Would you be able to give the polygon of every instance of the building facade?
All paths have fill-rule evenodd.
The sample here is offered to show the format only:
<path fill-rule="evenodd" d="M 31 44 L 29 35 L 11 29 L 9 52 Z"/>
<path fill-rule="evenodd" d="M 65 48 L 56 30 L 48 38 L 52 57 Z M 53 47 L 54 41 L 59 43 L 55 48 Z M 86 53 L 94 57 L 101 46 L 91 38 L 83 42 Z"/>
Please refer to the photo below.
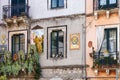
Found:
<path fill-rule="evenodd" d="M 85 55 L 85 44 L 85 1 L 83 0 L 76 1 L 68 0 L 3 0 L 5 1 L 0 0 L 0 14 L 0 25 L 1 31 L 0 35 L 2 35 L 1 40 L 1 49 L 3 45 L 7 51 L 8 50 L 11 51 L 12 55 L 13 55 L 18 52 L 18 51 L 23 50 L 26 55 L 28 52 L 28 45 L 31 44 L 35 45 L 34 41 L 35 37 L 44 37 L 43 46 L 43 51 L 40 55 L 40 62 L 42 71 L 42 75 L 41 79 L 46 80 L 55 80 L 53 79 L 59 80 L 57 79 L 64 80 L 80 80 L 84 79 L 85 75 L 86 74 L 84 69 Z"/>
<path fill-rule="evenodd" d="M 118 77 L 120 73 L 119 72 L 119 57 L 120 59 L 119 51 L 120 47 L 119 46 L 119 40 L 120 42 L 119 35 L 120 34 L 119 29 L 120 24 L 119 11 L 120 1 L 118 0 L 86 0 L 86 62 L 89 66 L 87 69 L 87 74 L 88 80 L 119 80 L 120 78 Z"/>

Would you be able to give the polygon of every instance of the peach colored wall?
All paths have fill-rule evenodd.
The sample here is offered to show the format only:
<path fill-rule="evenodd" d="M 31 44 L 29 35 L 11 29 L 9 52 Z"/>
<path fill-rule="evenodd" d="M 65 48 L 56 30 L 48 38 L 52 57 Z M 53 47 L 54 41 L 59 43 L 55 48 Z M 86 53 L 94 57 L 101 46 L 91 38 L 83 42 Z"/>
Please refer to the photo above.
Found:
<path fill-rule="evenodd" d="M 97 76 L 95 74 L 93 69 L 91 69 L 91 68 L 93 64 L 93 59 L 89 56 L 89 52 L 90 54 L 92 52 L 92 48 L 89 48 L 88 46 L 88 42 L 91 41 L 93 42 L 93 46 L 95 47 L 95 50 L 97 50 L 97 41 L 96 30 L 97 26 L 104 25 L 108 25 L 106 26 L 113 25 L 119 25 L 120 21 L 119 23 L 119 18 L 118 13 L 111 14 L 110 17 L 111 18 L 107 18 L 105 14 L 105 13 L 101 15 L 100 15 L 96 21 L 94 17 L 95 16 L 90 15 L 92 16 L 87 16 L 86 21 L 86 28 L 87 26 L 86 31 L 86 62 L 88 66 L 89 64 L 89 67 L 87 69 L 87 77 L 104 77 L 102 76 L 107 77 L 108 76 L 105 71 Z M 91 13 L 93 14 L 93 0 L 86 0 L 86 9 L 87 15 Z M 109 76 L 115 77 L 115 74 L 110 74 Z M 98 79 L 90 79 L 91 80 L 98 80 Z M 113 79 L 105 79 L 106 80 L 112 80 Z M 99 79 L 100 80 L 104 80 L 103 79 Z M 113 80 L 116 80 L 114 78 Z"/>
<path fill-rule="evenodd" d="M 93 0 L 86 0 L 86 13 L 89 14 L 93 12 Z"/>
<path fill-rule="evenodd" d="M 104 16 L 100 18 L 97 20 L 95 20 L 93 16 L 89 17 L 87 17 L 87 22 L 86 26 L 87 24 L 86 35 L 86 60 L 87 58 L 86 63 L 91 67 L 87 68 L 87 72 L 88 76 L 94 76 L 95 78 L 95 74 L 91 68 L 93 64 L 92 62 L 93 62 L 92 58 L 89 56 L 89 52 L 90 54 L 92 52 L 92 48 L 89 48 L 88 46 L 88 42 L 91 41 L 93 42 L 93 46 L 95 47 L 95 50 L 97 50 L 97 41 L 96 30 L 97 26 L 104 25 L 110 26 L 108 25 L 112 26 L 110 25 L 118 25 L 119 21 L 117 14 L 116 16 L 114 15 L 110 15 L 112 16 L 108 19 L 107 20 L 105 16 Z"/>

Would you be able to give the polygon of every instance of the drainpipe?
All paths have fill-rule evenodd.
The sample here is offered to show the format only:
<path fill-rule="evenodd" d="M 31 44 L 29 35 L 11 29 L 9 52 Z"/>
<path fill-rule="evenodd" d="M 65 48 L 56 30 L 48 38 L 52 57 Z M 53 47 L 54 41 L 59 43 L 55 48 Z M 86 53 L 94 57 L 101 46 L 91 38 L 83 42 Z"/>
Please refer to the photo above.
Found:
<path fill-rule="evenodd" d="M 116 80 L 118 80 L 118 69 L 116 67 Z"/>
<path fill-rule="evenodd" d="M 85 74 L 85 80 L 87 80 L 87 76 L 86 65 L 86 19 L 87 15 L 86 17 L 86 12 L 87 8 L 86 10 L 86 4 L 87 0 L 85 0 L 85 25 L 83 26 L 84 30 L 84 62 L 85 68 L 84 66 L 85 70 L 84 68 L 85 72 L 84 70 Z"/>
<path fill-rule="evenodd" d="M 118 80 L 119 77 L 119 72 L 120 72 L 119 70 L 120 59 L 119 58 L 120 58 L 119 52 L 118 52 L 118 68 L 116 68 L 116 80 Z M 119 26 L 120 26 L 120 0 L 118 0 L 118 16 L 119 16 Z M 118 35 L 120 35 L 120 32 L 119 33 Z M 119 39 L 119 42 L 120 42 L 120 39 Z M 118 49 L 119 51 L 120 49 Z M 120 31 L 120 28 L 119 31 Z M 118 48 L 120 48 L 118 47 Z"/>
<path fill-rule="evenodd" d="M 86 27 L 83 23 L 82 25 L 83 29 L 82 27 L 83 32 L 82 30 L 83 38 L 82 36 L 83 45 L 82 43 L 83 49 L 82 47 L 83 51 L 82 50 L 83 57 L 83 73 L 84 71 L 83 78 L 85 80 L 87 80 L 87 76 L 86 67 Z"/>

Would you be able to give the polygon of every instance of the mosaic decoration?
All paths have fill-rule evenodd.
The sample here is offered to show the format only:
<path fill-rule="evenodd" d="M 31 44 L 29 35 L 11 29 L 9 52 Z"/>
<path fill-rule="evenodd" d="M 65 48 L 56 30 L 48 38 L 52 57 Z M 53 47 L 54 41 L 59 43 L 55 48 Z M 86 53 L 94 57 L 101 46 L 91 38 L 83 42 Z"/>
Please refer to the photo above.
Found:
<path fill-rule="evenodd" d="M 73 50 L 77 50 L 75 49 L 79 50 L 80 48 L 80 34 L 78 33 L 73 33 L 75 34 L 70 34 L 70 49 Z"/>

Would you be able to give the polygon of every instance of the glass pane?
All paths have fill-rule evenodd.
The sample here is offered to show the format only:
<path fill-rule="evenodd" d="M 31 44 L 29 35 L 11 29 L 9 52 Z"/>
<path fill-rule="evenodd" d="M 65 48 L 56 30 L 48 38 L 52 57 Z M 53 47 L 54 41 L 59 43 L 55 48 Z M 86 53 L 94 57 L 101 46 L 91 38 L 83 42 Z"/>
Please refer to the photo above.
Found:
<path fill-rule="evenodd" d="M 64 48 L 59 48 L 59 50 L 58 54 L 63 55 L 64 53 Z"/>
<path fill-rule="evenodd" d="M 20 35 L 20 43 L 25 43 L 25 35 Z"/>
<path fill-rule="evenodd" d="M 55 48 L 52 48 L 52 54 L 57 54 L 57 48 L 53 49 Z"/>
<path fill-rule="evenodd" d="M 14 47 L 14 53 L 17 53 L 19 50 L 19 44 L 15 44 Z"/>
<path fill-rule="evenodd" d="M 63 7 L 64 5 L 64 0 L 59 0 L 59 7 Z"/>
<path fill-rule="evenodd" d="M 11 0 L 11 4 L 12 6 L 17 4 L 18 0 Z"/>
<path fill-rule="evenodd" d="M 115 52 L 116 50 L 116 30 L 110 30 L 109 35 L 109 52 Z"/>
<path fill-rule="evenodd" d="M 25 50 L 25 35 L 21 34 L 17 35 L 13 35 L 12 39 L 13 37 L 12 41 L 13 39 L 12 44 L 12 52 L 15 53 L 16 53 L 20 50 L 26 51 Z"/>
<path fill-rule="evenodd" d="M 20 50 L 21 50 L 25 51 L 25 36 L 26 35 L 22 34 L 20 36 Z"/>
<path fill-rule="evenodd" d="M 22 5 L 20 4 L 25 5 L 25 1 L 27 0 L 19 0 L 18 4 L 19 4 Z"/>
<path fill-rule="evenodd" d="M 64 32 L 63 31 L 59 31 L 58 43 L 59 47 L 58 53 L 60 57 L 63 57 L 64 51 Z"/>
<path fill-rule="evenodd" d="M 100 5 L 107 5 L 107 4 L 106 0 L 100 0 Z"/>
<path fill-rule="evenodd" d="M 59 35 L 58 40 L 59 48 L 62 47 L 63 49 L 64 45 L 64 32 L 63 31 L 59 31 Z"/>
<path fill-rule="evenodd" d="M 57 32 L 52 32 L 52 40 L 51 38 L 52 42 L 52 48 L 57 48 Z"/>
<path fill-rule="evenodd" d="M 101 48 L 101 52 L 103 52 L 105 57 L 105 55 L 109 56 L 107 55 L 115 56 L 116 56 L 117 44 L 116 39 L 117 33 L 116 35 L 117 31 L 116 29 L 106 29 L 105 32 L 105 37 L 102 44 Z M 109 54 L 107 54 L 107 53 L 108 53 Z"/>
<path fill-rule="evenodd" d="M 20 50 L 26 51 L 25 50 L 25 44 L 20 44 Z"/>
<path fill-rule="evenodd" d="M 115 0 L 109 0 L 109 4 L 116 4 L 117 1 Z"/>
<path fill-rule="evenodd" d="M 15 36 L 14 39 L 14 43 L 16 43 L 14 44 L 19 43 L 19 36 Z"/>
<path fill-rule="evenodd" d="M 51 0 L 51 7 L 53 8 L 57 7 L 57 0 Z"/>
<path fill-rule="evenodd" d="M 58 46 L 57 41 L 57 32 L 52 32 L 51 35 L 51 57 L 55 57 L 55 56 L 57 53 L 57 46 L 58 48 L 57 44 Z"/>

